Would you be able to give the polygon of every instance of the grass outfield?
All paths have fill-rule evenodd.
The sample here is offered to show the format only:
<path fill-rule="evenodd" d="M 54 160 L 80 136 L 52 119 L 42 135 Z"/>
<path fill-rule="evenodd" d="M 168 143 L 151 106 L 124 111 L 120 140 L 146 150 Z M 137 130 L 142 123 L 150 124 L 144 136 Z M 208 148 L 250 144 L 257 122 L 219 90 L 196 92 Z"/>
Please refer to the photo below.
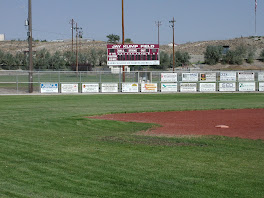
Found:
<path fill-rule="evenodd" d="M 206 137 L 172 138 L 149 137 L 134 135 L 139 131 L 148 129 L 152 124 L 136 123 L 126 123 L 114 121 L 94 120 L 84 118 L 84 116 L 112 113 L 152 111 L 245 108 L 264 108 L 264 94 L 257 93 L 247 94 L 242 93 L 230 94 L 222 94 L 177 94 L 99 95 L 92 95 L 20 96 L 0 96 L 0 197 L 138 197 L 227 197 L 264 197 L 264 154 L 264 142 L 260 140 L 252 140 L 212 136 Z"/>

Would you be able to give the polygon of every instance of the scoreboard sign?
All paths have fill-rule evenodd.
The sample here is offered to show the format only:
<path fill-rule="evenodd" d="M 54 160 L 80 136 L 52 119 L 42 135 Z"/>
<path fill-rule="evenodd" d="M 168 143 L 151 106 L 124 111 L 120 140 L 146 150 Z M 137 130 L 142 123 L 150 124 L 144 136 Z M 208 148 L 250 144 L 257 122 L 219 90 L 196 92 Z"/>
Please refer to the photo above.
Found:
<path fill-rule="evenodd" d="M 111 44 L 107 45 L 107 65 L 110 66 L 116 66 L 127 65 L 125 66 L 134 65 L 158 65 L 160 64 L 159 55 L 159 45 L 157 44 L 123 44 L 125 45 L 120 44 L 110 45 Z"/>

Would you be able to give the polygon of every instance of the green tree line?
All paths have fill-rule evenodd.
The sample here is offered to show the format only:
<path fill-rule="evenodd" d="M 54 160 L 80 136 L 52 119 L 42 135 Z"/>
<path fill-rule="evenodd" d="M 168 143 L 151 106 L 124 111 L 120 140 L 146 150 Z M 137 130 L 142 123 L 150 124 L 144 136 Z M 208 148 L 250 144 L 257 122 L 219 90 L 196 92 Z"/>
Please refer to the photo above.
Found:
<path fill-rule="evenodd" d="M 206 50 L 204 54 L 205 59 L 205 63 L 210 65 L 214 65 L 218 63 L 235 65 L 234 64 L 240 65 L 244 63 L 242 62 L 246 62 L 250 64 L 254 63 L 255 55 L 256 57 L 256 50 L 254 47 L 250 46 L 241 45 L 235 48 L 235 49 L 224 52 L 224 48 L 221 46 L 207 46 Z M 263 49 L 260 55 L 260 60 L 264 61 L 264 49 Z"/>
<path fill-rule="evenodd" d="M 33 64 L 35 70 L 75 70 L 76 64 L 76 55 L 73 53 L 68 51 L 63 53 L 58 51 L 52 54 L 45 49 L 41 49 L 43 50 L 38 51 L 33 54 Z M 90 51 L 84 52 L 78 52 L 78 60 L 79 70 L 87 70 L 87 68 L 91 68 L 95 66 L 101 66 L 106 65 L 107 55 L 105 50 L 99 50 L 91 49 Z M 10 53 L 5 53 L 2 51 L 0 51 L 0 68 L 7 70 L 14 70 L 18 69 L 27 70 L 28 68 L 28 55 L 24 53 L 19 52 L 14 55 Z"/>
<path fill-rule="evenodd" d="M 76 54 L 69 51 L 62 53 L 57 51 L 53 55 L 45 49 L 35 52 L 33 56 L 33 64 L 35 70 L 76 70 Z M 79 70 L 82 71 L 90 70 L 96 66 L 105 66 L 107 63 L 107 55 L 106 50 L 100 49 L 98 50 L 92 49 L 86 52 L 78 52 L 78 60 Z M 16 69 L 28 70 L 28 55 L 24 53 L 19 52 L 14 55 L 10 53 L 5 53 L 2 51 L 0 51 L 0 68 L 6 70 L 18 70 Z M 173 58 L 172 54 L 161 51 L 160 54 L 160 65 L 156 66 L 152 66 L 153 69 L 157 69 L 166 70 L 172 67 L 173 63 Z M 175 51 L 175 66 L 185 66 L 190 64 L 190 55 L 186 52 Z"/>

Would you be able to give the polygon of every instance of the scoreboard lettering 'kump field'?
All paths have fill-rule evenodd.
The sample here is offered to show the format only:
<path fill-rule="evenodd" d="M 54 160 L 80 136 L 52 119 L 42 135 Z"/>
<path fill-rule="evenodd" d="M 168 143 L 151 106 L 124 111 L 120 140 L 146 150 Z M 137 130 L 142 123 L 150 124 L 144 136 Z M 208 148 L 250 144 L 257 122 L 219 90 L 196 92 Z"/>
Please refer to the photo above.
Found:
<path fill-rule="evenodd" d="M 111 66 L 128 65 L 126 66 L 137 65 L 158 65 L 160 64 L 159 55 L 159 45 L 155 44 L 130 44 L 120 45 L 122 44 L 116 45 L 109 45 L 111 44 L 107 45 L 107 65 Z"/>

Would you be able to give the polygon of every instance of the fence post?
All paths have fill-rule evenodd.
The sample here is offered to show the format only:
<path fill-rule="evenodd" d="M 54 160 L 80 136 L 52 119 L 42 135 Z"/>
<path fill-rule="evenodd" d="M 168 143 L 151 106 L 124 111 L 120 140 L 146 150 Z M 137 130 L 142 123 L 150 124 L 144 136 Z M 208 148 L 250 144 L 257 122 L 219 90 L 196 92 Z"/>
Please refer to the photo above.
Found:
<path fill-rule="evenodd" d="M 17 95 L 18 93 L 18 75 L 17 73 L 16 78 L 17 90 Z"/>
<path fill-rule="evenodd" d="M 82 78 L 81 77 L 82 73 L 79 71 L 80 78 L 79 89 L 77 90 L 81 91 L 79 93 L 81 92 L 82 84 Z"/>

